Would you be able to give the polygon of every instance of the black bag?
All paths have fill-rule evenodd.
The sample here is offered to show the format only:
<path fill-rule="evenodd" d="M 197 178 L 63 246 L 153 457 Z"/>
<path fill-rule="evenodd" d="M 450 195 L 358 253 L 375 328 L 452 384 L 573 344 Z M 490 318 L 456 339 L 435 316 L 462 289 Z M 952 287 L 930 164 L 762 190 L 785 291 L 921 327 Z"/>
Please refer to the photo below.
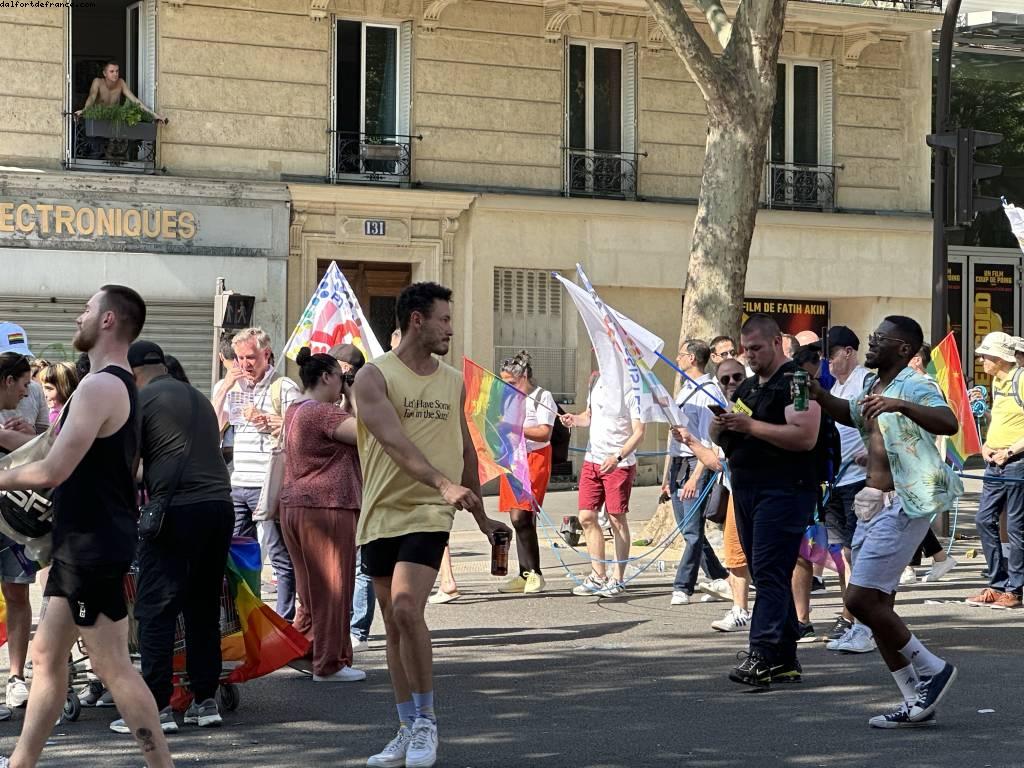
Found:
<path fill-rule="evenodd" d="M 184 447 L 175 477 L 166 496 L 162 500 L 151 501 L 140 508 L 139 529 L 139 537 L 144 540 L 155 540 L 161 532 L 166 513 L 181 481 L 184 469 L 190 457 L 192 437 L 198 426 L 199 405 L 195 388 L 187 384 L 189 391 L 192 413 Z"/>

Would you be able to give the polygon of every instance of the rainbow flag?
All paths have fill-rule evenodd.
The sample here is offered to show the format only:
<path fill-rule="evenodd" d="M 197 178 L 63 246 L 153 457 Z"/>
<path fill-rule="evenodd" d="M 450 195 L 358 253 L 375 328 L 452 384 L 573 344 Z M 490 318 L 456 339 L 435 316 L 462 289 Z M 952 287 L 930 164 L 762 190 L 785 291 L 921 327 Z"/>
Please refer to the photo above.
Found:
<path fill-rule="evenodd" d="M 526 395 L 468 358 L 464 358 L 464 377 L 466 392 L 465 412 L 470 433 L 478 456 L 479 475 L 481 484 L 505 474 L 518 502 L 533 498 L 523 426 L 526 412 Z"/>
<path fill-rule="evenodd" d="M 967 392 L 960 360 L 960 354 L 952 331 L 932 351 L 928 370 L 936 379 L 949 405 L 959 421 L 959 432 L 946 440 L 946 459 L 961 470 L 968 457 L 981 452 L 981 442 Z"/>
<path fill-rule="evenodd" d="M 240 621 L 244 648 L 243 663 L 232 671 L 227 681 L 233 683 L 242 682 L 271 673 L 297 658 L 304 656 L 309 650 L 309 640 L 258 598 L 260 586 L 261 560 L 259 544 L 254 540 L 236 536 L 232 541 L 227 566 L 227 577 Z"/>

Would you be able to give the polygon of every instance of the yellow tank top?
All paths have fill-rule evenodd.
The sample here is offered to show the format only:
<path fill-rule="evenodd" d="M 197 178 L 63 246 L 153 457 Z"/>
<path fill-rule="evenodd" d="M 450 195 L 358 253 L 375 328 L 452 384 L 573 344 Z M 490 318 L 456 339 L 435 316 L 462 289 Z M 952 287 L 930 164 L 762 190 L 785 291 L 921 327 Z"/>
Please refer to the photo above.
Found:
<path fill-rule="evenodd" d="M 460 407 L 463 385 L 462 375 L 455 369 L 440 361 L 436 372 L 425 377 L 414 373 L 392 351 L 369 364 L 378 368 L 386 382 L 388 398 L 396 410 L 404 432 L 431 464 L 453 482 L 461 483 L 464 464 Z M 360 545 L 371 541 L 418 532 L 451 531 L 455 509 L 445 503 L 438 491 L 413 479 L 402 471 L 360 419 L 357 423 L 357 441 L 363 476 L 363 500 L 356 541 Z"/>

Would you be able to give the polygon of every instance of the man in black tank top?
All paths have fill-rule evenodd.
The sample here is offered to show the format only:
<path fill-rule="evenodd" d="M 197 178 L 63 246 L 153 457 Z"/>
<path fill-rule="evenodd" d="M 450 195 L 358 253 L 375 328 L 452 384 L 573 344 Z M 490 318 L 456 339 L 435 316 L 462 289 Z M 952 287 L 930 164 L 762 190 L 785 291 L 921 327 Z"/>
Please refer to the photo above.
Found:
<path fill-rule="evenodd" d="M 141 331 L 147 313 L 142 298 L 130 288 L 108 284 L 92 297 L 77 322 L 74 346 L 89 354 L 92 373 L 78 386 L 59 434 L 46 459 L 0 473 L 0 489 L 53 489 L 53 561 L 45 593 L 50 599 L 33 644 L 33 680 L 23 729 L 10 761 L 0 756 L 0 767 L 25 768 L 35 766 L 65 702 L 68 653 L 79 634 L 88 646 L 93 669 L 107 685 L 138 742 L 148 767 L 173 766 L 153 696 L 131 663 L 127 643 L 128 626 L 123 580 L 136 552 L 137 516 L 134 481 L 141 422 L 134 380 L 127 361 L 127 349 Z"/>

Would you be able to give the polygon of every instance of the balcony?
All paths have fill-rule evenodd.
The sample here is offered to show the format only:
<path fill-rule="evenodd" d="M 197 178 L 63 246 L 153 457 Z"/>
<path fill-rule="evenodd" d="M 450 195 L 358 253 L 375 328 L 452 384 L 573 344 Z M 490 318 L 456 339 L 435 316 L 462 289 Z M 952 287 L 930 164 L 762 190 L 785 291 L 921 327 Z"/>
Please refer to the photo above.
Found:
<path fill-rule="evenodd" d="M 563 148 L 564 158 L 564 187 L 566 196 L 604 198 L 631 200 L 637 197 L 638 166 L 640 157 L 646 157 L 646 153 L 618 152 L 573 148 Z"/>
<path fill-rule="evenodd" d="M 331 181 L 335 183 L 351 182 L 398 186 L 409 184 L 411 179 L 412 140 L 422 140 L 422 136 L 418 136 L 331 131 L 334 154 Z"/>
<path fill-rule="evenodd" d="M 766 207 L 771 209 L 796 210 L 835 211 L 836 171 L 843 166 L 816 165 L 793 163 L 772 163 L 767 164 L 766 177 Z"/>
<path fill-rule="evenodd" d="M 65 167 L 72 170 L 116 171 L 121 172 L 152 174 L 157 172 L 157 123 L 141 122 L 135 125 L 116 124 L 106 120 L 90 120 L 77 118 L 72 114 L 67 114 L 69 145 Z"/>
<path fill-rule="evenodd" d="M 938 11 L 942 10 L 942 0 L 830 0 L 839 4 L 852 5 L 858 5 L 883 8 L 893 8 L 901 10 L 924 11 Z"/>

